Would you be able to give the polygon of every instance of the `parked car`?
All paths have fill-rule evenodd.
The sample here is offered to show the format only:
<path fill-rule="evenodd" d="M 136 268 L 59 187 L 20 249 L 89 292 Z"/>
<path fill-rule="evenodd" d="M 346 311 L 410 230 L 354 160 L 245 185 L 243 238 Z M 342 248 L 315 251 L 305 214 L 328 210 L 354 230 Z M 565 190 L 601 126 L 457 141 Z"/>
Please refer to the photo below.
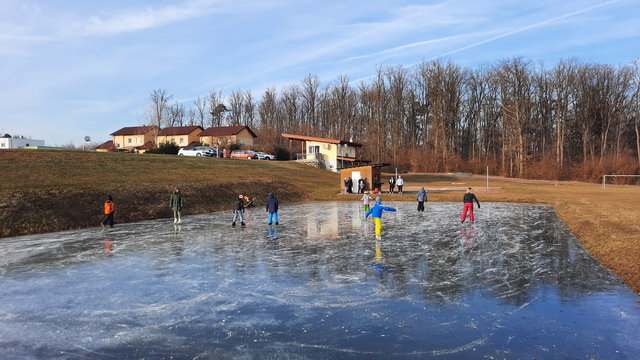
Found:
<path fill-rule="evenodd" d="M 276 157 L 273 155 L 268 154 L 264 152 L 256 152 L 256 156 L 257 155 L 259 160 L 276 160 Z"/>
<path fill-rule="evenodd" d="M 217 157 L 218 156 L 217 151 L 219 151 L 215 148 L 211 147 L 205 147 L 208 149 L 212 152 L 212 156 L 215 157 Z"/>
<path fill-rule="evenodd" d="M 206 146 L 198 146 L 194 148 L 204 151 L 207 154 L 203 154 L 203 156 L 216 157 L 216 150 L 217 149 Z"/>
<path fill-rule="evenodd" d="M 210 157 L 215 155 L 214 154 L 209 148 L 203 147 L 183 147 L 178 151 L 178 155 L 183 156 L 206 156 Z"/>
<path fill-rule="evenodd" d="M 251 150 L 235 150 L 231 152 L 230 158 L 241 159 L 256 159 L 258 158 L 257 153 Z"/>

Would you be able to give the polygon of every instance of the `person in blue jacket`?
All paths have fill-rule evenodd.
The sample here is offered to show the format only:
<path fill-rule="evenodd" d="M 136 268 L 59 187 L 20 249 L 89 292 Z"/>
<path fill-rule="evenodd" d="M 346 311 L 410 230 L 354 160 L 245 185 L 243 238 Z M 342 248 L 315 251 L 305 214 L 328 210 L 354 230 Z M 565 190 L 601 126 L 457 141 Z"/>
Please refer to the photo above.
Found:
<path fill-rule="evenodd" d="M 371 214 L 375 224 L 375 232 L 377 237 L 381 236 L 382 223 L 381 218 L 383 211 L 391 211 L 395 212 L 396 210 L 395 208 L 389 207 L 383 205 L 381 197 L 377 197 L 376 202 L 373 208 L 371 208 L 365 215 L 365 219 Z"/>
<path fill-rule="evenodd" d="M 266 211 L 269 212 L 268 225 L 271 225 L 274 220 L 276 225 L 280 224 L 279 223 L 278 218 L 278 212 L 279 202 L 277 198 L 271 193 L 270 193 L 267 200 L 266 205 Z"/>

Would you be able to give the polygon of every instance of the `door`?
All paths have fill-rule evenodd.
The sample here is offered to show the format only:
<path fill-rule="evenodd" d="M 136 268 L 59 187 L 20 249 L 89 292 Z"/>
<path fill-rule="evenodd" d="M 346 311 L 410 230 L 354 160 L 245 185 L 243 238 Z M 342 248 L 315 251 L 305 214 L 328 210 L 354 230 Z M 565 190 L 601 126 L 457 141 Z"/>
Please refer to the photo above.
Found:
<path fill-rule="evenodd" d="M 353 171 L 352 174 L 352 183 L 353 185 L 351 190 L 353 191 L 351 192 L 357 193 L 358 189 L 358 181 L 360 180 L 361 176 L 361 172 L 359 171 Z"/>

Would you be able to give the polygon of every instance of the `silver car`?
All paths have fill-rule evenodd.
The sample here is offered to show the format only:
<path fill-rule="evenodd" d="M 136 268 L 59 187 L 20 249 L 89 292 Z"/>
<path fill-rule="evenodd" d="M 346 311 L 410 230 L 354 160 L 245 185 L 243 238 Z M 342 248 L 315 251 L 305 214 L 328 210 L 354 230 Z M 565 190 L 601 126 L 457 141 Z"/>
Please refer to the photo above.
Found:
<path fill-rule="evenodd" d="M 209 157 L 214 156 L 213 151 L 212 152 L 209 148 L 203 147 L 183 147 L 178 151 L 178 155 L 181 156 L 207 156 Z"/>
<path fill-rule="evenodd" d="M 264 152 L 256 152 L 257 155 L 259 160 L 276 160 L 276 157 L 273 155 L 268 154 Z"/>

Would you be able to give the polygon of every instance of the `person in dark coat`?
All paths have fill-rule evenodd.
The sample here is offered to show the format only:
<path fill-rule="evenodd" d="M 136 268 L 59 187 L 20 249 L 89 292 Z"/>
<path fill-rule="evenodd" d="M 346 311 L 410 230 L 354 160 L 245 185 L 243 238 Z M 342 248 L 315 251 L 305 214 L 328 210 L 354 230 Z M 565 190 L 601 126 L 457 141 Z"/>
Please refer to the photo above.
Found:
<path fill-rule="evenodd" d="M 174 215 L 174 224 L 179 224 L 181 221 L 181 211 L 184 204 L 183 197 L 180 191 L 179 187 L 175 187 L 173 192 L 170 198 L 170 206 L 173 211 Z"/>
<path fill-rule="evenodd" d="M 275 225 L 279 225 L 278 216 L 279 201 L 278 200 L 272 193 L 270 193 L 267 200 L 266 205 L 266 211 L 269 212 L 268 225 L 271 225 L 275 220 Z"/>
<path fill-rule="evenodd" d="M 104 204 L 104 214 L 106 215 L 105 219 L 101 222 L 101 226 L 104 227 L 108 222 L 111 228 L 112 228 L 114 224 L 114 205 L 113 200 L 111 195 L 109 195 L 107 200 Z"/>
<path fill-rule="evenodd" d="M 358 193 L 360 194 L 365 192 L 365 189 L 366 185 L 364 179 L 360 178 L 358 181 Z"/>
<path fill-rule="evenodd" d="M 418 212 L 424 212 L 424 204 L 427 200 L 427 194 L 424 188 L 425 187 L 420 187 L 420 189 L 417 195 L 418 208 L 417 209 Z"/>
<path fill-rule="evenodd" d="M 241 194 L 239 194 L 234 203 L 234 215 L 232 223 L 232 226 L 235 226 L 237 218 L 239 217 L 241 222 L 241 226 L 245 226 L 244 217 L 244 196 Z"/>
<path fill-rule="evenodd" d="M 478 200 L 476 196 L 472 193 L 472 189 L 470 188 L 469 187 L 463 197 L 463 201 L 464 205 L 463 212 L 461 218 L 461 223 L 464 223 L 465 220 L 467 215 L 467 212 L 470 211 L 469 217 L 471 222 L 474 222 L 473 201 L 475 200 L 478 206 L 480 209 L 480 205 Z"/>

